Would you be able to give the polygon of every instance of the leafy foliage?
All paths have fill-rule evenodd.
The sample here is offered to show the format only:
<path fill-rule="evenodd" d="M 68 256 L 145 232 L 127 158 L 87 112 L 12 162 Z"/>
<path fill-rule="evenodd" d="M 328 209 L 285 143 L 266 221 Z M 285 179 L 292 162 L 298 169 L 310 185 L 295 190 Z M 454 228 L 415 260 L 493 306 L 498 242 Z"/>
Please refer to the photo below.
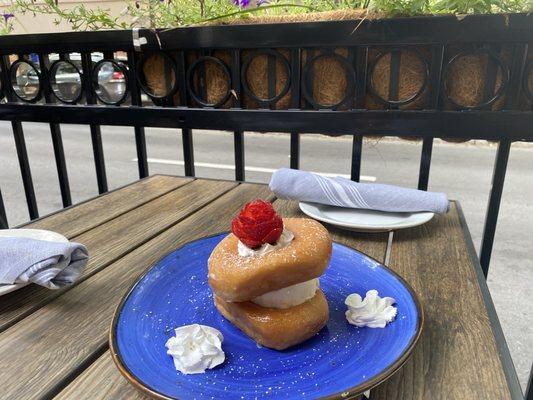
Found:
<path fill-rule="evenodd" d="M 455 14 L 511 12 L 529 11 L 533 9 L 533 0 L 291 0 L 250 0 L 226 0 L 125 0 L 124 8 L 119 15 L 114 15 L 107 9 L 86 7 L 83 3 L 67 9 L 57 5 L 55 0 L 45 0 L 37 4 L 34 0 L 13 0 L 12 6 L 5 12 L 0 20 L 0 34 L 9 33 L 13 28 L 13 21 L 17 15 L 34 14 L 47 14 L 53 16 L 55 24 L 59 25 L 63 21 L 68 22 L 73 30 L 125 29 L 132 27 L 167 28 L 249 17 L 252 14 L 262 14 L 273 15 L 314 11 L 331 11 L 341 9 L 369 9 L 390 16 L 408 16 L 426 14 L 450 13 Z"/>
<path fill-rule="evenodd" d="M 434 4 L 434 9 L 439 12 L 460 14 L 479 13 L 496 13 L 501 12 L 508 13 L 526 11 L 533 8 L 533 2 L 530 0 L 439 0 Z"/>
<path fill-rule="evenodd" d="M 369 7 L 374 10 L 384 13 L 391 16 L 406 16 L 424 14 L 430 13 L 430 7 L 429 0 L 393 0 L 395 1 L 387 0 L 372 0 Z"/>
<path fill-rule="evenodd" d="M 61 7 L 56 4 L 55 0 L 45 0 L 41 3 L 36 3 L 32 0 L 15 0 L 10 10 L 11 13 L 24 15 L 31 14 L 34 16 L 38 14 L 47 14 L 52 15 L 54 24 L 59 25 L 61 21 L 67 21 L 73 30 L 86 30 L 111 29 L 125 29 L 129 27 L 128 23 L 119 21 L 119 17 L 112 16 L 109 10 L 99 8 L 93 9 L 88 8 L 83 4 L 77 5 L 69 10 Z"/>

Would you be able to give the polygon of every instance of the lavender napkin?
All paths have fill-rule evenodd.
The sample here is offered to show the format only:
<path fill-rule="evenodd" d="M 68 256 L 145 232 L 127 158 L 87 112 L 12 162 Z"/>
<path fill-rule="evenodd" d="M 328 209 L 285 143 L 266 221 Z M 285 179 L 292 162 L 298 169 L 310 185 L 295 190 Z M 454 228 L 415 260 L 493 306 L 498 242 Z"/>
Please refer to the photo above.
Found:
<path fill-rule="evenodd" d="M 0 237 L 0 284 L 33 283 L 52 289 L 58 289 L 72 284 L 80 275 L 88 260 L 88 251 L 82 244 L 71 242 L 62 243 L 19 237 Z"/>
<path fill-rule="evenodd" d="M 383 184 L 367 184 L 355 182 L 341 177 L 329 178 L 305 171 L 283 168 L 276 171 L 272 176 L 269 187 L 278 197 L 342 207 L 375 210 L 389 212 L 415 212 L 428 211 L 441 214 L 446 213 L 449 209 L 449 202 L 445 193 L 429 192 Z"/>

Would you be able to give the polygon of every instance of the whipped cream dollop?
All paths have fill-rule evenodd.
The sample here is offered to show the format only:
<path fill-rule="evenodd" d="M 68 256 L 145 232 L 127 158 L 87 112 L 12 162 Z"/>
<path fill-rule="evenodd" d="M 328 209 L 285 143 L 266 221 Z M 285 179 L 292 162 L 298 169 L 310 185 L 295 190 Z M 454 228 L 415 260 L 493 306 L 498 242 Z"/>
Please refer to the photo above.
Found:
<path fill-rule="evenodd" d="M 377 290 L 369 290 L 363 300 L 360 295 L 356 293 L 351 294 L 345 299 L 345 304 L 349 307 L 345 314 L 349 323 L 360 327 L 383 328 L 397 316 L 397 308 L 393 306 L 396 302 L 394 298 L 388 297 L 380 297 Z"/>
<path fill-rule="evenodd" d="M 251 301 L 263 307 L 283 309 L 295 306 L 301 304 L 314 297 L 319 287 L 319 280 L 316 278 L 311 280 L 266 293 L 260 296 L 255 298 Z"/>
<path fill-rule="evenodd" d="M 275 250 L 281 249 L 287 247 L 291 243 L 294 238 L 294 234 L 285 228 L 277 241 L 274 245 L 268 243 L 263 245 L 258 248 L 254 249 L 250 248 L 240 241 L 238 243 L 238 254 L 243 257 L 260 256 L 264 255 Z"/>
<path fill-rule="evenodd" d="M 175 329 L 175 335 L 166 341 L 167 353 L 173 357 L 175 369 L 184 374 L 193 374 L 204 373 L 206 369 L 211 369 L 224 362 L 225 355 L 221 347 L 223 340 L 223 336 L 220 331 L 208 326 L 196 324 L 184 326 Z"/>

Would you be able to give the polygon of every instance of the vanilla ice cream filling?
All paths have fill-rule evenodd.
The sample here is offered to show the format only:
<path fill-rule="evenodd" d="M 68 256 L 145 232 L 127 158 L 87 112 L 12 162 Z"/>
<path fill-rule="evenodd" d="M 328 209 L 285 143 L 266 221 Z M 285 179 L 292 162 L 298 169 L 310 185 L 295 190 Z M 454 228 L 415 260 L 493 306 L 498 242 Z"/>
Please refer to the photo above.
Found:
<path fill-rule="evenodd" d="M 319 279 L 317 278 L 311 280 L 266 293 L 251 300 L 254 303 L 267 308 L 274 308 L 283 309 L 293 307 L 303 303 L 315 296 L 316 292 L 319 288 Z"/>

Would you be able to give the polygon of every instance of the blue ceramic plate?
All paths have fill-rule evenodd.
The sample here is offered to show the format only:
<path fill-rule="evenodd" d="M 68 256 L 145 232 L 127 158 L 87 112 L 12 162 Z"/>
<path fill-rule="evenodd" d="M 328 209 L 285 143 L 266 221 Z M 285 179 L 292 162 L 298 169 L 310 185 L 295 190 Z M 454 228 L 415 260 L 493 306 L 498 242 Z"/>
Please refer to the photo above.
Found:
<path fill-rule="evenodd" d="M 220 315 L 213 304 L 212 294 L 207 282 L 207 260 L 212 250 L 226 234 L 222 234 L 192 242 L 171 253 L 157 263 L 137 282 L 118 307 L 110 333 L 111 353 L 122 374 L 137 388 L 154 397 L 168 399 L 311 399 L 324 397 L 341 398 L 360 393 L 382 382 L 403 364 L 411 352 L 420 334 L 422 325 L 422 310 L 411 288 L 398 276 L 375 260 L 348 247 L 334 243 L 331 264 L 319 281 L 330 306 L 330 319 L 326 327 L 313 338 L 302 344 L 281 352 L 260 347 Z M 227 361 L 204 374 L 184 375 L 176 371 L 171 357 L 166 354 L 165 342 L 173 333 L 174 328 L 193 323 L 205 324 L 220 330 L 224 337 L 223 347 Z M 397 300 L 398 316 L 384 329 L 358 328 L 346 322 L 344 301 L 347 295 L 355 292 L 364 295 L 369 289 L 377 289 L 380 295 L 393 297 Z"/>

